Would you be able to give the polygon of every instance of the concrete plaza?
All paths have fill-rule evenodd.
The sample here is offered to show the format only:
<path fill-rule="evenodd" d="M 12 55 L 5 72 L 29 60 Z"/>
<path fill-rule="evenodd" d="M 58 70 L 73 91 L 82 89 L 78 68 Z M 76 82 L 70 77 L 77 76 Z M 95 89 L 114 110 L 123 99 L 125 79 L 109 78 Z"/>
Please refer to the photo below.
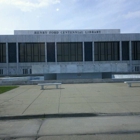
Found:
<path fill-rule="evenodd" d="M 133 84 L 132 87 L 127 87 L 129 86 L 123 83 L 92 83 L 90 84 L 62 84 L 60 88 L 56 90 L 55 86 L 51 86 L 45 87 L 45 90 L 40 90 L 40 86 L 34 85 L 19 86 L 18 88 L 14 89 L 3 94 L 0 94 L 0 116 L 9 116 L 24 115 L 47 114 L 56 114 L 79 113 L 140 113 L 140 84 Z"/>

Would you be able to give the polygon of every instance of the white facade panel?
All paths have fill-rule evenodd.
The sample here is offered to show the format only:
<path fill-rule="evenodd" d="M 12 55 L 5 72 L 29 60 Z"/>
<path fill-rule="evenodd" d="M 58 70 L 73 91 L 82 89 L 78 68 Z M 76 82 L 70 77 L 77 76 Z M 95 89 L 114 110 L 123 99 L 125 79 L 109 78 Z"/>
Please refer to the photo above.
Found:
<path fill-rule="evenodd" d="M 67 66 L 63 64 L 64 65 L 60 65 L 61 73 L 66 73 L 67 71 Z"/>
<path fill-rule="evenodd" d="M 128 67 L 127 63 L 118 63 L 117 66 L 117 72 L 128 72 Z"/>
<path fill-rule="evenodd" d="M 43 74 L 44 72 L 44 66 L 42 65 L 32 65 L 32 73 L 35 74 Z"/>
<path fill-rule="evenodd" d="M 94 68 L 92 64 L 86 64 L 82 67 L 84 67 L 83 70 L 85 72 L 93 72 L 94 71 L 93 68 Z"/>
<path fill-rule="evenodd" d="M 77 68 L 78 73 L 80 73 L 84 72 L 83 67 L 85 66 L 83 65 L 79 65 L 78 63 Z"/>
<path fill-rule="evenodd" d="M 50 65 L 49 73 L 60 73 L 60 65 Z"/>
<path fill-rule="evenodd" d="M 72 64 L 74 65 L 71 64 L 69 65 L 67 65 L 67 73 L 77 73 L 77 65 Z"/>
<path fill-rule="evenodd" d="M 100 71 L 103 72 L 111 72 L 111 65 L 108 63 L 104 64 L 100 64 Z"/>

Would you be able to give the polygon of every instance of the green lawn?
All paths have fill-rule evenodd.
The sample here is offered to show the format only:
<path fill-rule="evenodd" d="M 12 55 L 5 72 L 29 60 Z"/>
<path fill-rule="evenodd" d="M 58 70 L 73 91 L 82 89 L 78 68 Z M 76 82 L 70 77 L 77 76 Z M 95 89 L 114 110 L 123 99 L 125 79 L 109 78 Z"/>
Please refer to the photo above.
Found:
<path fill-rule="evenodd" d="M 1 94 L 8 91 L 18 87 L 19 86 L 0 86 L 0 94 Z"/>

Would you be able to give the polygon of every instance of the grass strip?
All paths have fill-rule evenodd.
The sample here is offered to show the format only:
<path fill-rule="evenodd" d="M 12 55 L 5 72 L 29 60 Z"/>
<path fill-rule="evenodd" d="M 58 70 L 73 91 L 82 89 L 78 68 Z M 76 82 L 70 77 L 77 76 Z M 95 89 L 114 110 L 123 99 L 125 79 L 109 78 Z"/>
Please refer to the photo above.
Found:
<path fill-rule="evenodd" d="M 0 86 L 0 94 L 1 94 L 8 91 L 18 87 L 19 86 Z"/>

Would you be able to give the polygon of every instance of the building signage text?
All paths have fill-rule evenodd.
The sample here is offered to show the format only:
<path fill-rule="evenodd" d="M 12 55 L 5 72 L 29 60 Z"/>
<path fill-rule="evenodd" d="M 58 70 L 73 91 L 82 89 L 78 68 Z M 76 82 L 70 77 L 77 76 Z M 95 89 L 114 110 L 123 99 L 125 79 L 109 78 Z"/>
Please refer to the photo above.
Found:
<path fill-rule="evenodd" d="M 59 31 L 56 30 L 52 31 L 54 30 L 50 31 L 52 30 L 48 31 L 43 30 L 39 31 L 34 31 L 34 34 L 41 35 L 45 35 L 49 34 L 50 36 L 50 34 L 54 35 L 61 34 L 96 34 L 101 33 L 101 30 L 87 30 L 83 31 L 77 30 L 67 30 L 61 31 L 57 30 Z"/>

